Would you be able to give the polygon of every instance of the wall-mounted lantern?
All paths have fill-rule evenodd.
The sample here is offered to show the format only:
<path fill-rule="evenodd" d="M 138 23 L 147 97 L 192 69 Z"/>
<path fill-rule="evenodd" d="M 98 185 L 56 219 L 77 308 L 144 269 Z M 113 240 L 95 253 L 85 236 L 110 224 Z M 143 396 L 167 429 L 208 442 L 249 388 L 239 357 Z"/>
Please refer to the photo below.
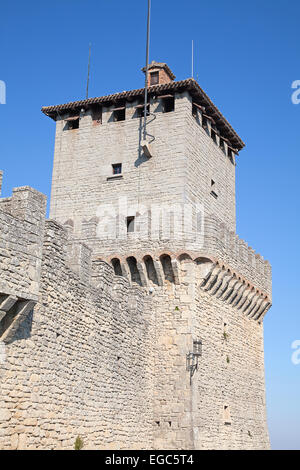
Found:
<path fill-rule="evenodd" d="M 200 340 L 197 340 L 193 341 L 193 352 L 189 352 L 186 357 L 187 369 L 190 373 L 190 385 L 192 381 L 192 378 L 196 370 L 198 370 L 198 362 L 199 358 L 202 354 L 202 341 Z"/>

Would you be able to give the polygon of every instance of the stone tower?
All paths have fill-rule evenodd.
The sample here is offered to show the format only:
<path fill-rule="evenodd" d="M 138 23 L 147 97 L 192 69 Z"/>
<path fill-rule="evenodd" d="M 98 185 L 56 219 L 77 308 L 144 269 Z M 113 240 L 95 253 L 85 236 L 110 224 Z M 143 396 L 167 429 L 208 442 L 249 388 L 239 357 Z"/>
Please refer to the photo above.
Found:
<path fill-rule="evenodd" d="M 269 448 L 269 441 L 266 420 L 264 372 L 263 319 L 271 304 L 271 267 L 266 261 L 236 235 L 235 178 L 236 157 L 245 144 L 194 79 L 178 81 L 166 63 L 152 62 L 149 67 L 149 97 L 147 109 L 147 138 L 152 154 L 144 153 L 142 144 L 144 101 L 144 88 L 43 108 L 42 112 L 56 121 L 56 133 L 50 217 L 63 225 L 75 242 L 88 244 L 94 258 L 111 264 L 117 276 L 126 278 L 147 295 L 152 305 L 151 328 L 151 346 L 146 352 L 150 358 L 153 388 L 151 393 L 153 448 L 223 449 Z"/>

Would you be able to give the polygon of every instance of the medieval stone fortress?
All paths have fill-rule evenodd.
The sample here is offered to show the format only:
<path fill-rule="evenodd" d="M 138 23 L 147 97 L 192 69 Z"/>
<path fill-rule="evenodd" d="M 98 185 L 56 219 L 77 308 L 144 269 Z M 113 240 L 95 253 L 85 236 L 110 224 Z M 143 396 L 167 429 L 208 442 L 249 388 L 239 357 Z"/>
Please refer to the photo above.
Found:
<path fill-rule="evenodd" d="M 268 449 L 269 445 L 265 403 L 263 319 L 271 304 L 271 265 L 236 235 L 235 172 L 237 156 L 244 146 L 242 140 L 194 79 L 177 81 L 167 64 L 152 62 L 150 66 L 147 111 L 147 145 L 143 140 L 144 88 L 60 105 L 41 108 L 43 113 L 56 122 L 55 148 L 50 220 L 46 220 L 46 197 L 30 187 L 15 188 L 10 198 L 0 199 L 0 334 L 2 354 L 0 358 L 0 449 L 72 449 L 77 436 L 81 436 L 86 449 Z"/>

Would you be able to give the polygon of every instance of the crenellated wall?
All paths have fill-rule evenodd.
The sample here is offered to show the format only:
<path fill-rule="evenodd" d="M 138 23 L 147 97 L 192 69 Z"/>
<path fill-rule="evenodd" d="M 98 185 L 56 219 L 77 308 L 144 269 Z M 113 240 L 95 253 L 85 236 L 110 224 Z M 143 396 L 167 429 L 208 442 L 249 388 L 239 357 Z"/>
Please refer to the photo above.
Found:
<path fill-rule="evenodd" d="M 11 198 L 0 199 L 0 317 L 0 338 L 10 337 L 18 327 L 18 322 L 30 312 L 37 301 L 40 289 L 40 280 L 42 257 L 42 247 L 44 231 L 46 204 L 46 197 L 42 194 L 29 187 L 15 188 Z"/>
<path fill-rule="evenodd" d="M 109 449 L 140 448 L 150 448 L 152 444 L 153 351 L 152 332 L 152 319 L 149 298 L 140 288 L 132 286 L 123 278 L 117 278 L 108 264 L 100 261 L 90 262 L 88 248 L 70 242 L 66 230 L 54 221 L 47 221 L 44 238 L 39 300 L 38 304 L 22 320 L 14 334 L 4 340 L 6 360 L 0 367 L 0 449 L 72 449 L 77 435 L 81 436 L 87 448 Z"/>
<path fill-rule="evenodd" d="M 263 318 L 271 304 L 270 265 L 212 216 L 205 218 L 203 244 L 185 251 L 179 241 L 171 253 L 169 240 L 151 244 L 131 236 L 114 253 L 104 245 L 102 249 L 106 256 L 101 259 L 86 234 L 86 243 L 74 238 L 74 224 L 71 218 L 63 226 L 52 220 L 44 221 L 45 197 L 28 187 L 15 189 L 12 198 L 0 199 L 0 277 L 2 289 L 0 297 L 1 344 L 0 357 L 0 449 L 72 449 L 77 435 L 82 437 L 85 448 L 110 449 L 269 449 L 268 429 L 266 424 L 263 347 Z M 202 341 L 202 352 L 193 375 L 189 371 L 187 357 L 194 349 L 194 341 Z M 86 226 L 94 227 L 98 220 L 92 220 Z"/>
<path fill-rule="evenodd" d="M 243 240 L 230 230 L 214 216 L 205 216 L 201 233 L 191 233 L 189 239 L 184 235 L 173 238 L 174 234 L 170 234 L 172 238 L 159 234 L 156 239 L 152 237 L 151 227 L 141 235 L 141 232 L 124 234 L 122 238 L 97 238 L 97 226 L 102 223 L 100 219 L 95 218 L 83 222 L 80 240 L 92 248 L 94 255 L 109 262 L 115 258 L 125 261 L 128 257 L 133 256 L 140 262 L 147 253 L 157 260 L 162 253 L 166 252 L 175 257 L 185 252 L 190 254 L 194 260 L 200 256 L 206 256 L 225 265 L 233 271 L 247 283 L 250 283 L 252 287 L 258 289 L 271 299 L 272 293 L 271 287 L 272 283 L 270 263 L 257 253 Z M 73 230 L 72 220 L 67 222 L 71 234 Z"/>

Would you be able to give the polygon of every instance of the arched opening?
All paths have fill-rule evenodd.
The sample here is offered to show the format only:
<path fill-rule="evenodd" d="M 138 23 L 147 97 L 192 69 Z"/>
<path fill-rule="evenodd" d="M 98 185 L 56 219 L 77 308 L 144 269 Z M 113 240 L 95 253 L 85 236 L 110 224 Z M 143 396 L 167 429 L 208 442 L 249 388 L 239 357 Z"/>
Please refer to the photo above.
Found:
<path fill-rule="evenodd" d="M 115 274 L 119 276 L 123 276 L 120 260 L 117 258 L 115 258 L 111 260 L 111 263 L 113 267 Z"/>
<path fill-rule="evenodd" d="M 148 255 L 144 257 L 144 261 L 147 273 L 148 279 L 157 285 L 159 284 L 158 281 L 157 275 L 153 260 L 151 256 Z"/>
<path fill-rule="evenodd" d="M 179 255 L 178 258 L 177 258 L 180 263 L 182 262 L 186 263 L 187 262 L 193 262 L 193 261 L 190 255 L 186 253 L 183 253 Z"/>
<path fill-rule="evenodd" d="M 165 254 L 160 256 L 160 259 L 162 266 L 165 278 L 167 280 L 170 282 L 174 283 L 175 282 L 173 270 L 171 261 L 171 257 L 168 255 Z"/>
<path fill-rule="evenodd" d="M 137 261 L 135 257 L 131 257 L 127 258 L 127 261 L 131 276 L 131 280 L 133 283 L 137 283 L 138 285 L 142 286 L 142 284 L 139 272 L 137 266 Z"/>

